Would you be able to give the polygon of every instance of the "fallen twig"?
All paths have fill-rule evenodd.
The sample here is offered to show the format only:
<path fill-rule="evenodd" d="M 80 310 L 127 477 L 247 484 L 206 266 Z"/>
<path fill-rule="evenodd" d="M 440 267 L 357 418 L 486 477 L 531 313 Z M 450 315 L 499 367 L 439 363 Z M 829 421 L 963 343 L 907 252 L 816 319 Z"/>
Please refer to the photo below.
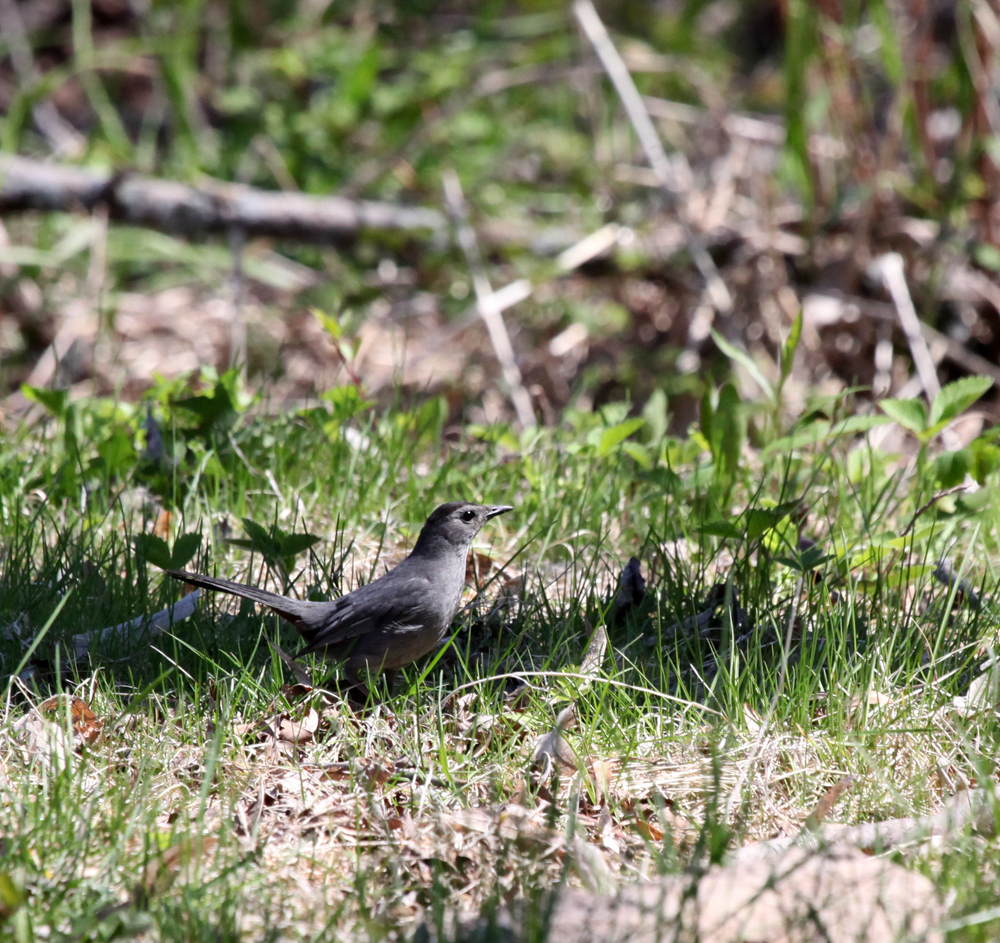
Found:
<path fill-rule="evenodd" d="M 573 7 L 576 18 L 599 58 L 618 94 L 652 168 L 657 175 L 664 191 L 671 199 L 684 232 L 689 251 L 705 281 L 708 294 L 716 310 L 726 315 L 732 311 L 732 298 L 704 244 L 693 231 L 684 208 L 679 198 L 690 188 L 691 171 L 685 158 L 678 153 L 672 163 L 667 156 L 648 111 L 627 67 L 614 45 L 591 0 L 575 0 Z"/>
<path fill-rule="evenodd" d="M 897 818 L 875 823 L 865 823 L 856 826 L 828 825 L 794 836 L 777 838 L 747 845 L 733 852 L 731 858 L 738 861 L 777 857 L 793 846 L 813 847 L 822 845 L 843 848 L 855 848 L 865 851 L 886 851 L 903 846 L 934 839 L 946 841 L 968 827 L 977 835 L 993 836 L 997 829 L 996 807 L 1000 797 L 1000 788 L 962 791 L 951 797 L 940 812 L 933 815 Z"/>
<path fill-rule="evenodd" d="M 66 165 L 49 164 L 17 156 L 1 156 L 0 161 L 0 212 L 32 210 L 73 212 L 90 211 L 104 203 L 112 220 L 187 236 L 212 232 L 229 233 L 234 226 L 242 229 L 247 237 L 266 236 L 329 244 L 366 232 L 405 232 L 440 235 L 447 229 L 444 217 L 437 210 L 378 202 L 349 200 L 338 196 L 318 197 L 304 194 L 261 190 L 245 185 L 217 181 L 195 186 L 128 173 L 116 173 Z"/>
<path fill-rule="evenodd" d="M 892 298 L 898 314 L 900 324 L 906 337 L 919 378 L 929 401 L 933 401 L 940 391 L 940 385 L 932 357 L 922 334 L 919 320 L 906 282 L 902 258 L 897 252 L 884 254 L 877 262 L 879 272 Z"/>
<path fill-rule="evenodd" d="M 161 610 L 150 616 L 140 616 L 120 624 L 91 632 L 74 635 L 72 639 L 73 653 L 77 659 L 85 658 L 93 644 L 99 644 L 112 639 L 124 639 L 130 637 L 137 630 L 144 630 L 146 641 L 162 634 L 173 624 L 188 618 L 194 613 L 201 591 L 196 589 L 172 605 Z"/>
<path fill-rule="evenodd" d="M 522 427 L 529 428 L 537 425 L 530 397 L 523 384 L 520 370 L 517 365 L 513 349 L 500 308 L 495 303 L 495 294 L 484 269 L 475 232 L 471 225 L 460 182 L 454 170 L 448 169 L 443 175 L 443 184 L 447 203 L 456 223 L 456 235 L 469 267 L 476 295 L 478 311 L 486 325 L 492 345 L 510 393 L 511 399 Z"/>

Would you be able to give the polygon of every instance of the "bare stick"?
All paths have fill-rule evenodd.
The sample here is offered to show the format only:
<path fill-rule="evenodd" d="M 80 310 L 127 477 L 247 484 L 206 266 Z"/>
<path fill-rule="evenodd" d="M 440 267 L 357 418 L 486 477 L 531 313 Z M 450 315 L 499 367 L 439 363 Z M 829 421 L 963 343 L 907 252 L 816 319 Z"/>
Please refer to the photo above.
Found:
<path fill-rule="evenodd" d="M 896 307 L 900 323 L 906 337 L 919 378 L 929 401 L 933 401 L 940 391 L 940 384 L 937 377 L 936 369 L 927 344 L 923 337 L 919 320 L 906 283 L 902 257 L 896 252 L 884 254 L 877 262 L 879 271 Z"/>
<path fill-rule="evenodd" d="M 334 243 L 366 232 L 400 231 L 423 235 L 443 235 L 446 229 L 445 217 L 436 210 L 367 201 L 355 201 L 336 196 L 322 197 L 262 190 L 244 185 L 219 182 L 190 186 L 173 181 L 41 162 L 14 156 L 0 156 L 0 213 L 27 210 L 89 212 L 99 203 L 108 205 L 110 219 L 185 236 L 207 233 L 228 233 L 235 225 L 242 228 L 247 237 L 268 236 L 320 243 Z"/>
<path fill-rule="evenodd" d="M 556 264 L 560 274 L 568 273 L 608 251 L 616 244 L 628 244 L 634 237 L 632 231 L 616 224 L 607 224 L 598 230 L 589 234 L 565 250 L 557 257 Z M 454 340 L 480 318 L 478 302 L 439 333 L 433 347 L 428 347 L 420 354 L 407 361 L 406 366 L 413 367 L 421 363 L 438 349 Z M 493 292 L 490 303 L 492 309 L 501 314 L 509 308 L 531 296 L 536 286 L 528 279 L 522 277 Z"/>
<path fill-rule="evenodd" d="M 732 859 L 740 861 L 766 859 L 778 856 L 793 846 L 831 845 L 838 848 L 850 847 L 868 851 L 882 851 L 931 840 L 946 843 L 968 827 L 973 834 L 989 837 L 995 834 L 997 829 L 996 811 L 998 796 L 995 787 L 958 792 L 945 802 L 942 811 L 932 815 L 900 818 L 851 826 L 830 824 L 796 836 L 772 839 L 743 846 L 732 854 Z"/>
<path fill-rule="evenodd" d="M 475 232 L 469 221 L 467 208 L 457 174 L 449 167 L 442 176 L 446 201 L 456 221 L 457 238 L 464 254 L 472 277 L 479 313 L 485 323 L 520 423 L 525 429 L 537 425 L 530 398 L 523 384 L 522 379 L 502 314 L 484 268 Z"/>
<path fill-rule="evenodd" d="M 705 281 L 708 293 L 716 310 L 725 315 L 732 311 L 732 298 L 705 246 L 692 230 L 680 198 L 691 186 L 691 170 L 683 155 L 678 154 L 672 163 L 667 156 L 648 111 L 628 69 L 614 45 L 591 0 L 574 0 L 573 11 L 580 25 L 596 52 L 623 105 L 646 155 L 664 190 L 671 199 L 684 232 L 688 248 Z"/>

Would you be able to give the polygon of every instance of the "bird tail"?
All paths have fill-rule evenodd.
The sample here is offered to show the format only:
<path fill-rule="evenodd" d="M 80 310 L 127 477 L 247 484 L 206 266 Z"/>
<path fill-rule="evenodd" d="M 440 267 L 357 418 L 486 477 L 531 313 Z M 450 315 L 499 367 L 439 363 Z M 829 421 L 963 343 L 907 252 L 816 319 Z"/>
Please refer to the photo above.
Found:
<path fill-rule="evenodd" d="M 208 589 L 221 591 L 265 605 L 297 626 L 304 614 L 302 603 L 256 587 L 224 579 L 177 570 L 168 570 L 169 576 L 192 585 Z"/>

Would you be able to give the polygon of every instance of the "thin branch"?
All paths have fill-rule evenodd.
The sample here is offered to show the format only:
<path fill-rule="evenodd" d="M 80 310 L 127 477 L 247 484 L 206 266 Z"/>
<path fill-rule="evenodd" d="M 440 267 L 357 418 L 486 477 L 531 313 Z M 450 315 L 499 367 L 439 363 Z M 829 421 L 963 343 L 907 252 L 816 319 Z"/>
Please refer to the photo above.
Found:
<path fill-rule="evenodd" d="M 667 156 L 645 104 L 621 56 L 615 47 L 591 0 L 574 0 L 573 11 L 580 25 L 599 58 L 621 101 L 652 168 L 673 205 L 683 229 L 689 251 L 704 279 L 709 296 L 715 309 L 724 315 L 732 312 L 732 298 L 711 257 L 700 238 L 694 233 L 680 198 L 691 188 L 692 173 L 686 159 L 679 153 L 672 162 Z"/>
<path fill-rule="evenodd" d="M 928 400 L 932 402 L 940 391 L 940 385 L 933 360 L 926 342 L 922 336 L 920 319 L 917 314 L 906 281 L 902 258 L 898 253 L 893 252 L 883 255 L 877 262 L 878 270 L 889 292 L 897 311 L 900 323 L 909 345 L 914 364 Z"/>
<path fill-rule="evenodd" d="M 457 238 L 464 254 L 472 277 L 479 313 L 485 323 L 520 423 L 525 429 L 537 425 L 530 397 L 523 383 L 503 317 L 483 265 L 477 239 L 468 217 L 467 208 L 459 179 L 453 169 L 448 169 L 443 174 L 443 183 L 446 201 L 455 220 Z"/>
<path fill-rule="evenodd" d="M 107 204 L 111 220 L 187 236 L 211 232 L 228 233 L 234 225 L 242 228 L 247 237 L 267 236 L 327 244 L 358 236 L 362 232 L 397 231 L 442 237 L 446 230 L 446 218 L 436 210 L 368 201 L 355 201 L 336 196 L 322 197 L 262 190 L 240 184 L 212 182 L 194 187 L 173 181 L 42 162 L 15 156 L 0 156 L 0 213 L 30 210 L 75 212 L 92 210 L 99 204 Z"/>

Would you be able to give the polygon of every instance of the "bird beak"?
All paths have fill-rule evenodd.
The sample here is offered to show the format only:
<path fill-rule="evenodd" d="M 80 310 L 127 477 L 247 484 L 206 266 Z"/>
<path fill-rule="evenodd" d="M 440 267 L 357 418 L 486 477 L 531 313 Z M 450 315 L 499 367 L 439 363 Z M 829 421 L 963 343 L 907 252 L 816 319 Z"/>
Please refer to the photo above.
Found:
<path fill-rule="evenodd" d="M 513 506 L 490 506 L 487 511 L 486 518 L 488 520 L 512 510 L 513 510 Z"/>

